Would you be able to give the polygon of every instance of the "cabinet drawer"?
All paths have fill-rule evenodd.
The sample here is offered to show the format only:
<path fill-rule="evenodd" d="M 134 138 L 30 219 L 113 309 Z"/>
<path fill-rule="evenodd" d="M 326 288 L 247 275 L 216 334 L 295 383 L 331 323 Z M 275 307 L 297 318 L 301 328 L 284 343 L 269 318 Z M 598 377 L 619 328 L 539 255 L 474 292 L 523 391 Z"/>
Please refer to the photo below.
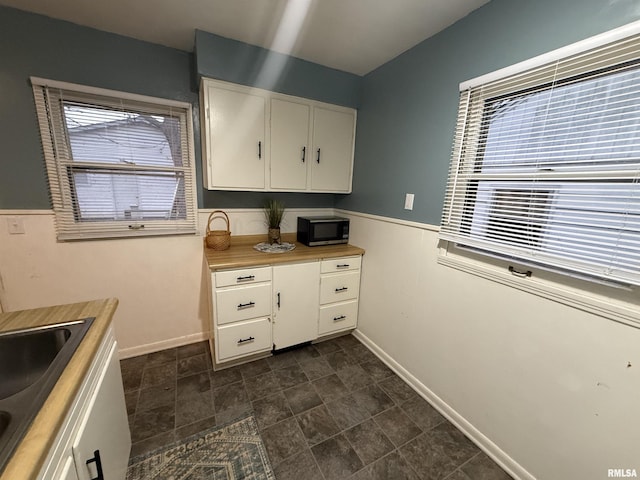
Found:
<path fill-rule="evenodd" d="M 257 268 L 252 268 L 237 270 L 223 271 L 215 272 L 215 287 L 223 287 L 235 285 L 243 285 L 261 282 L 270 281 L 271 279 L 271 267 L 261 267 Z"/>
<path fill-rule="evenodd" d="M 332 259 L 323 260 L 321 263 L 321 273 L 332 273 L 351 270 L 355 270 L 360 269 L 362 257 L 360 256 L 355 256 L 351 257 L 344 257 Z"/>
<path fill-rule="evenodd" d="M 271 283 L 264 283 L 257 285 L 253 285 L 216 291 L 216 321 L 218 325 L 221 325 L 247 319 L 267 316 L 271 315 Z"/>
<path fill-rule="evenodd" d="M 350 328 L 355 328 L 357 324 L 358 302 L 356 299 L 351 301 L 338 303 L 325 306 L 320 308 L 318 331 L 319 335 L 322 335 Z"/>
<path fill-rule="evenodd" d="M 321 277 L 320 292 L 320 304 L 324 304 L 354 299 L 358 298 L 360 274 L 359 270 L 342 274 L 324 275 Z"/>
<path fill-rule="evenodd" d="M 216 343 L 217 349 L 216 354 L 218 361 L 221 361 L 244 356 L 272 349 L 271 323 L 269 318 L 261 318 L 223 326 L 217 328 Z"/>

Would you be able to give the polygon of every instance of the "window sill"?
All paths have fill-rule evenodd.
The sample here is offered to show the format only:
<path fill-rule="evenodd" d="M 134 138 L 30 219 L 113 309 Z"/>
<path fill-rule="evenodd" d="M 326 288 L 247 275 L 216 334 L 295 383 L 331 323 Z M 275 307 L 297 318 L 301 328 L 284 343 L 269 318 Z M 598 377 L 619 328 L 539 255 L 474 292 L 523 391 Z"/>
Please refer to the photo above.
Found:
<path fill-rule="evenodd" d="M 533 270 L 533 274 L 529 277 L 522 278 L 509 272 L 508 268 L 513 262 L 485 257 L 458 249 L 442 241 L 437 263 L 514 288 L 618 322 L 640 329 L 640 306 L 637 300 L 638 291 L 618 288 L 573 278 L 557 273 L 546 272 L 529 267 L 522 268 L 526 270 Z"/>

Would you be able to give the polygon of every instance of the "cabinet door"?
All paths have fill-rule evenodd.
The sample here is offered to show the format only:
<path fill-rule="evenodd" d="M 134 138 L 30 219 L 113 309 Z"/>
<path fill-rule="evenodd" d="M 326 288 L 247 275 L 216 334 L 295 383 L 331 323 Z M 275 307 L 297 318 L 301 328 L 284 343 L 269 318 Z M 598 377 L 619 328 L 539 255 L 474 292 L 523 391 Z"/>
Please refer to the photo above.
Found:
<path fill-rule="evenodd" d="M 76 472 L 75 465 L 71 456 L 68 456 L 61 465 L 59 472 L 56 472 L 55 477 L 54 475 L 55 480 L 79 480 Z"/>
<path fill-rule="evenodd" d="M 265 150 L 265 97 L 206 85 L 206 113 L 206 132 L 202 133 L 207 136 L 205 156 L 207 154 L 209 188 L 230 189 L 243 189 L 260 190 L 265 188 L 265 173 L 266 169 Z"/>
<path fill-rule="evenodd" d="M 89 404 L 85 416 L 81 421 L 80 428 L 72 446 L 74 459 L 79 480 L 89 480 L 97 477 L 97 461 L 90 461 L 96 458 L 98 452 L 104 479 L 121 480 L 125 479 L 131 444 L 131 441 L 119 362 L 117 352 L 117 344 L 114 343 L 109 353 L 105 368 L 98 380 L 93 396 L 89 400 Z"/>
<path fill-rule="evenodd" d="M 273 336 L 274 349 L 279 349 L 316 339 L 318 335 L 319 289 L 320 267 L 319 262 L 297 264 L 273 266 L 274 309 Z"/>
<path fill-rule="evenodd" d="M 355 117 L 355 113 L 341 110 L 334 110 L 321 107 L 314 107 L 313 148 L 311 163 L 312 174 L 311 181 L 311 187 L 314 191 L 351 192 Z"/>
<path fill-rule="evenodd" d="M 271 170 L 270 185 L 272 189 L 297 190 L 304 190 L 307 186 L 307 167 L 311 153 L 309 149 L 309 125 L 310 105 L 273 98 L 271 102 L 271 122 L 270 139 L 271 153 L 270 157 L 271 163 Z"/>

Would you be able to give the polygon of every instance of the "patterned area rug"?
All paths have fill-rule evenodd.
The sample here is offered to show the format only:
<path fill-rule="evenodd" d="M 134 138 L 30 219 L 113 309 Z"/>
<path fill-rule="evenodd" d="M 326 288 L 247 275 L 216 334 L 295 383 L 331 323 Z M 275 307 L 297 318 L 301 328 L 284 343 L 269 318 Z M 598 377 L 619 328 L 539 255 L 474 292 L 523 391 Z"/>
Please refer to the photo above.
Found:
<path fill-rule="evenodd" d="M 207 430 L 170 445 L 130 460 L 126 480 L 275 480 L 275 476 L 269 462 L 265 448 L 259 435 L 257 424 L 253 416 L 249 416 L 228 425 Z"/>

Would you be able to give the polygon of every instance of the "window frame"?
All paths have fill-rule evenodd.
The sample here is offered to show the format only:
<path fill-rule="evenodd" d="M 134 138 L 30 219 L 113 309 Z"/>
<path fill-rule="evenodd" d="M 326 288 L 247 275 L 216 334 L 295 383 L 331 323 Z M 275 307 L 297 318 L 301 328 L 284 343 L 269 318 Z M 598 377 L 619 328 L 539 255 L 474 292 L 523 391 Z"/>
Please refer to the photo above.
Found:
<path fill-rule="evenodd" d="M 31 76 L 32 85 L 52 204 L 56 219 L 56 232 L 58 241 L 84 240 L 172 235 L 197 235 L 197 203 L 194 149 L 192 107 L 189 103 L 45 79 Z M 127 166 L 73 161 L 65 124 L 63 100 L 91 104 L 100 107 L 119 108 L 129 112 L 164 115 L 169 113 L 179 120 L 182 151 L 182 164 L 171 167 L 135 165 Z M 183 179 L 185 219 L 146 219 L 78 220 L 80 213 L 75 197 L 73 181 L 69 178 L 72 170 L 87 168 L 93 172 L 116 170 L 133 174 L 143 172 L 159 174 L 163 172 L 172 174 Z"/>
<path fill-rule="evenodd" d="M 467 248 L 441 235 L 439 241 L 438 264 L 453 268 L 505 285 L 515 288 L 638 328 L 640 324 L 640 311 L 638 307 L 638 294 L 640 287 L 597 278 L 579 273 L 538 264 L 534 262 Z M 640 22 L 635 22 L 494 72 L 460 83 L 461 99 L 454 140 L 454 148 L 451 164 L 452 170 L 460 162 L 462 153 L 459 138 L 459 128 L 466 129 L 465 121 L 472 88 L 492 82 L 519 76 L 528 71 L 615 42 L 640 34 Z M 451 193 L 451 184 L 449 180 L 443 211 L 443 226 L 449 209 L 453 207 L 449 197 Z M 465 108 L 465 94 L 470 95 Z"/>

